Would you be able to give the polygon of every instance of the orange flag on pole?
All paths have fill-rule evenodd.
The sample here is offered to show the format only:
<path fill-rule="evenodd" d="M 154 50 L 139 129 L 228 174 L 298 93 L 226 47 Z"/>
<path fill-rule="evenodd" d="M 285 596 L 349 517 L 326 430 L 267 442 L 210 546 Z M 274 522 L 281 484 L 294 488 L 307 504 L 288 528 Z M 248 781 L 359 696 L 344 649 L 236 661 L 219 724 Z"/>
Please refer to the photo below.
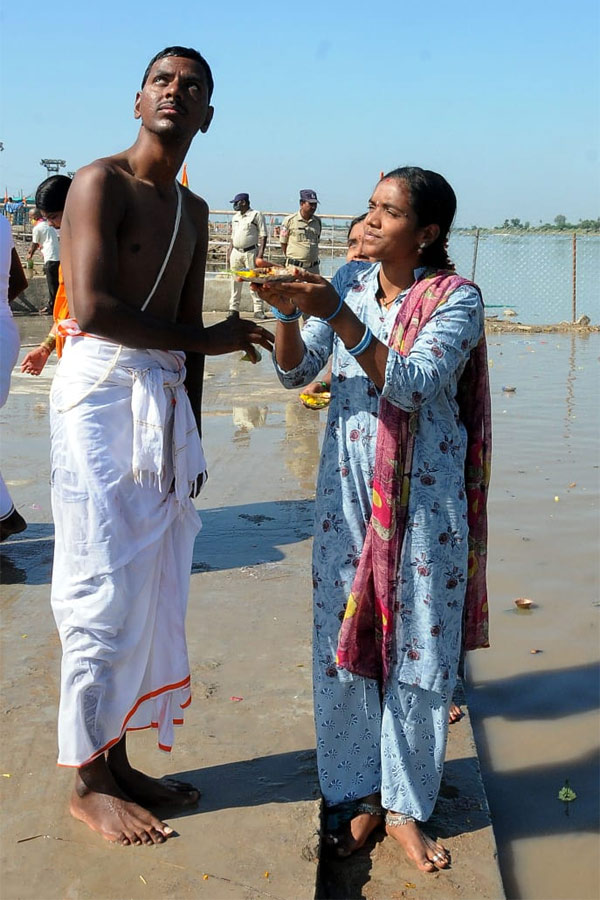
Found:
<path fill-rule="evenodd" d="M 181 180 L 181 184 L 186 187 L 190 187 L 189 186 L 187 171 L 187 164 L 184 163 L 183 167 Z"/>

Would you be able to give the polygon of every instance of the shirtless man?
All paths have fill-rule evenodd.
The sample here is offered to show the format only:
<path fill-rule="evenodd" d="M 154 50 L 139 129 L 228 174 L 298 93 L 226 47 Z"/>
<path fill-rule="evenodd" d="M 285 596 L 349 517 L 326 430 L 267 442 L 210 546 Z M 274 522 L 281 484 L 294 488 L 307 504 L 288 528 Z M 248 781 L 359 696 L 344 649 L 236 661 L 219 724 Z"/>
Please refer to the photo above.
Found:
<path fill-rule="evenodd" d="M 126 731 L 154 726 L 161 749 L 170 749 L 174 724 L 182 724 L 182 710 L 191 701 L 184 623 L 193 541 L 200 525 L 191 500 L 206 476 L 199 434 L 204 356 L 243 350 L 256 360 L 255 343 L 271 350 L 273 335 L 253 322 L 234 318 L 204 328 L 202 305 L 208 238 L 207 203 L 175 181 L 195 133 L 207 131 L 214 113 L 210 101 L 213 83 L 209 66 L 196 50 L 171 46 L 152 59 L 135 99 L 134 116 L 142 122 L 136 142 L 127 150 L 81 168 L 72 182 L 62 222 L 63 271 L 71 316 L 59 326 L 67 337 L 51 393 L 52 497 L 56 539 L 51 601 L 63 648 L 59 721 L 59 764 L 76 768 L 70 811 L 106 839 L 124 844 L 161 844 L 173 830 L 149 810 L 162 804 L 194 805 L 200 796 L 192 785 L 152 779 L 130 766 L 126 749 Z"/>

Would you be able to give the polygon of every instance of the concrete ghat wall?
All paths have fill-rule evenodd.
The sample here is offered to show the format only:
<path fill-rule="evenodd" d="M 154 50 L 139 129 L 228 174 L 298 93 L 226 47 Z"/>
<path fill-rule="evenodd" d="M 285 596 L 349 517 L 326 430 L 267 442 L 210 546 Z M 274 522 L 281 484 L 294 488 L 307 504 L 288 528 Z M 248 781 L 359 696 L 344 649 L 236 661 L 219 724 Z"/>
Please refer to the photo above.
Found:
<path fill-rule="evenodd" d="M 230 284 L 229 278 L 220 278 L 208 277 L 205 282 L 204 307 L 205 312 L 226 312 L 229 306 Z M 30 279 L 29 286 L 22 296 L 27 303 L 15 301 L 13 307 L 16 312 L 25 312 L 28 304 L 39 310 L 48 303 L 48 296 L 45 277 L 35 276 Z M 251 313 L 253 307 L 251 294 L 248 285 L 243 285 L 241 307 L 242 311 Z"/>

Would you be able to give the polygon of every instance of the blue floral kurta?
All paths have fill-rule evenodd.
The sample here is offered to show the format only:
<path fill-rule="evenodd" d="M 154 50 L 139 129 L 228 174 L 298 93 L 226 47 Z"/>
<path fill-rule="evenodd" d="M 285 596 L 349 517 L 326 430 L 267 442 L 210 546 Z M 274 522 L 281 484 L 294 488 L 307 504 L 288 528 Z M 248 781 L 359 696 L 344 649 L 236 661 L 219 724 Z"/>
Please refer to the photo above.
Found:
<path fill-rule="evenodd" d="M 454 686 L 460 652 L 462 611 L 467 576 L 468 534 L 464 473 L 466 432 L 459 420 L 455 389 L 470 353 L 483 334 L 484 313 L 479 291 L 468 285 L 457 289 L 421 330 L 407 358 L 390 350 L 382 394 L 391 402 L 408 411 L 418 410 L 418 429 L 415 442 L 406 534 L 403 546 L 399 584 L 395 662 L 388 687 L 402 684 L 448 696 Z M 371 512 L 371 495 L 380 392 L 329 326 L 317 318 L 310 318 L 301 333 L 307 350 L 301 364 L 290 372 L 277 371 L 283 384 L 290 388 L 310 384 L 333 354 L 331 396 L 316 493 L 315 528 L 313 553 L 315 700 L 318 737 L 328 744 L 326 723 L 347 718 L 353 732 L 350 697 L 359 695 L 368 727 L 375 734 L 371 755 L 380 738 L 381 722 L 376 726 L 378 696 L 366 701 L 364 691 L 374 693 L 369 681 L 335 668 L 337 638 Z M 385 312 L 376 301 L 379 264 L 350 263 L 339 270 L 332 284 L 356 314 L 385 344 L 404 294 Z M 320 758 L 321 784 L 327 801 L 336 802 L 369 792 L 345 780 L 339 789 L 326 790 Z M 344 726 L 337 737 L 341 753 L 345 739 L 351 749 L 355 739 Z"/>

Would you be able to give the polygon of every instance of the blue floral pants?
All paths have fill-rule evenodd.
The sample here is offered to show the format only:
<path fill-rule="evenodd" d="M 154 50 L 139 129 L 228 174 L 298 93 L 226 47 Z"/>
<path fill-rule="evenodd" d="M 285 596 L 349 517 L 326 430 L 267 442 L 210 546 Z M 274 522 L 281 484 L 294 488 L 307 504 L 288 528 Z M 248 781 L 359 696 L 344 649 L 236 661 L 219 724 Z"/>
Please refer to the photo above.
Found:
<path fill-rule="evenodd" d="M 425 821 L 431 816 L 439 791 L 446 748 L 451 692 L 438 693 L 402 683 L 391 683 L 381 700 L 378 682 L 356 676 L 347 681 L 326 674 L 315 659 L 314 676 L 314 691 L 318 770 L 321 790 L 328 807 L 381 792 L 382 807 Z"/>

